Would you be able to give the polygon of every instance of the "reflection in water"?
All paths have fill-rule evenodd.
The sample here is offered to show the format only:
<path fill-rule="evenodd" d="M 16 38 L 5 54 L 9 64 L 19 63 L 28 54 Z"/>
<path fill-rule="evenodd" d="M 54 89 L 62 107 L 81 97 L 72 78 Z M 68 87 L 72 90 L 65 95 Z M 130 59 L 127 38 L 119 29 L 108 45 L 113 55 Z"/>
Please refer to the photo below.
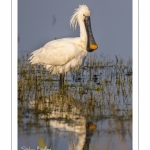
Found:
<path fill-rule="evenodd" d="M 88 150 L 91 137 L 92 136 L 95 129 L 96 129 L 96 125 L 95 125 L 91 122 L 88 121 L 88 117 L 85 117 L 85 113 L 81 115 L 80 107 L 77 107 L 75 106 L 71 108 L 67 109 L 68 105 L 68 103 L 61 103 L 62 99 L 58 99 L 54 105 L 48 105 L 52 102 L 50 100 L 46 99 L 45 98 L 44 103 L 37 103 L 38 104 L 38 110 L 40 110 L 42 111 L 48 108 L 52 109 L 51 110 L 51 112 L 41 114 L 40 117 L 41 119 L 46 121 L 46 124 L 50 126 L 51 128 L 51 130 L 59 130 L 60 134 L 64 132 L 70 132 L 69 146 L 69 150 L 80 150 L 84 149 Z M 37 108 L 36 104 L 36 101 L 31 101 L 29 107 L 29 108 L 34 109 L 36 106 Z M 76 105 L 82 105 L 77 100 L 73 100 L 76 101 Z M 55 95 L 55 97 L 59 96 L 59 94 L 57 95 Z M 77 140 L 77 142 L 75 142 L 75 137 Z M 58 103 L 63 105 L 57 105 Z M 63 98 L 65 99 L 64 95 Z"/>
<path fill-rule="evenodd" d="M 52 150 L 128 150 L 132 149 L 132 72 L 131 63 L 129 62 L 124 65 L 122 61 L 116 61 L 116 63 L 109 61 L 94 62 L 94 59 L 86 63 L 86 65 L 80 68 L 79 72 L 73 72 L 65 76 L 65 83 L 63 89 L 59 89 L 59 80 L 58 76 L 53 76 L 48 72 L 39 66 L 31 66 L 25 61 L 19 62 L 18 67 L 18 150 L 20 150 L 22 146 L 33 149 L 37 149 L 37 146 L 44 149 L 46 147 Z"/>
<path fill-rule="evenodd" d="M 26 110 L 23 111 L 23 115 L 20 121 L 19 128 L 22 132 L 24 137 L 24 143 L 28 146 L 26 147 L 37 146 L 32 143 L 27 145 L 27 140 L 28 134 L 33 134 L 38 133 L 38 138 L 37 136 L 38 141 L 37 145 L 44 148 L 47 144 L 41 137 L 42 131 L 45 134 L 49 133 L 49 139 L 53 138 L 49 144 L 49 148 L 53 146 L 53 149 L 57 149 L 58 144 L 59 146 L 59 141 L 62 137 L 62 135 L 68 136 L 68 150 L 87 150 L 91 149 L 95 148 L 99 149 L 99 147 L 106 149 L 107 148 L 108 150 L 113 143 L 119 143 L 117 149 L 127 150 L 129 146 L 132 146 L 126 144 L 132 141 L 125 141 L 130 137 L 131 140 L 131 121 L 123 121 L 122 118 L 118 119 L 116 117 L 118 112 L 116 109 L 112 109 L 111 115 L 115 117 L 110 118 L 103 116 L 96 116 L 90 106 L 88 109 L 83 110 L 84 106 L 84 103 L 79 101 L 75 99 L 69 95 L 61 95 L 61 93 L 57 94 L 53 94 L 49 97 L 40 98 L 40 100 L 34 100 L 29 102 Z M 67 100 L 69 96 L 71 99 Z M 93 139 L 92 144 L 91 141 L 92 137 Z M 95 122 L 91 122 L 92 119 Z M 55 145 L 52 144 L 54 141 Z M 101 143 L 103 145 L 98 145 Z M 63 150 L 63 145 L 62 148 Z M 90 147 L 91 144 L 91 148 Z"/>

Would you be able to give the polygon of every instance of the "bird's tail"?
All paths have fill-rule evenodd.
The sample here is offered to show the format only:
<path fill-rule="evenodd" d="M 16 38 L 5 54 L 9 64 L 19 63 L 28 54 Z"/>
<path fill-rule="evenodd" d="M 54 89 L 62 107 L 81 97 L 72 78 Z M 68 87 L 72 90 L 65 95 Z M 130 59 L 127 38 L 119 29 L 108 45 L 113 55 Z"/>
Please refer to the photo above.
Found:
<path fill-rule="evenodd" d="M 28 59 L 31 64 L 38 64 L 39 62 L 39 55 L 42 49 L 41 47 L 40 49 L 38 49 L 32 52 L 30 58 Z"/>

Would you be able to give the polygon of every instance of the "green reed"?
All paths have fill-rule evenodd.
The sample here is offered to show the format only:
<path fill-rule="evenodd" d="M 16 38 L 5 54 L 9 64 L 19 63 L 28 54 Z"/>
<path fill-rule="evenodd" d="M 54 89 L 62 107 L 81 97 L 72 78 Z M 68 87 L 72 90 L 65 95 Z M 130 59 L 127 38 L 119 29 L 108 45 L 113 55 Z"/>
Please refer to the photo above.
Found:
<path fill-rule="evenodd" d="M 86 59 L 85 63 L 77 71 L 73 71 L 65 75 L 65 82 L 63 86 L 63 90 L 59 88 L 59 75 L 53 75 L 40 65 L 31 65 L 28 61 L 28 55 L 22 57 L 18 59 L 18 123 L 22 126 L 24 116 L 29 116 L 31 110 L 34 114 L 34 119 L 32 115 L 30 120 L 28 125 L 38 124 L 39 114 L 46 115 L 51 112 L 55 111 L 59 111 L 63 112 L 67 110 L 68 111 L 72 111 L 74 107 L 79 109 L 75 113 L 81 114 L 90 119 L 97 119 L 102 117 L 107 118 L 115 117 L 116 119 L 123 120 L 127 120 L 132 119 L 132 60 L 129 59 L 126 63 L 122 58 L 116 56 L 116 60 L 112 60 L 101 55 L 100 57 L 92 56 Z M 34 120 L 33 123 L 31 120 Z"/>

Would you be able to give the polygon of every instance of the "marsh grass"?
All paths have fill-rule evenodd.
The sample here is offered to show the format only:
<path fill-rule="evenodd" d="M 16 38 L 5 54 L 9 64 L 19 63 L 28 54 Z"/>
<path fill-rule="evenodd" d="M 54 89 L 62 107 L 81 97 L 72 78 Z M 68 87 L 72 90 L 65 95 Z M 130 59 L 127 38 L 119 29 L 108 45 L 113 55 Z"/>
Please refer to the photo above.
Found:
<path fill-rule="evenodd" d="M 128 126 L 126 126 L 126 121 L 131 120 L 132 122 L 132 60 L 129 59 L 126 63 L 122 58 L 116 56 L 116 60 L 112 60 L 103 56 L 98 57 L 92 56 L 87 59 L 84 64 L 78 71 L 73 71 L 65 75 L 65 82 L 62 89 L 59 88 L 59 75 L 53 75 L 41 66 L 29 64 L 28 59 L 28 53 L 27 56 L 23 56 L 18 59 L 18 120 L 19 132 L 22 132 L 23 135 L 25 131 L 30 134 L 29 131 L 35 128 L 39 131 L 43 126 L 46 127 L 46 132 L 51 133 L 50 127 L 47 124 L 50 120 L 57 120 L 68 124 L 71 126 L 75 124 L 82 124 L 81 117 L 85 117 L 87 122 L 89 121 L 96 122 L 102 119 L 113 119 L 114 123 L 114 127 L 110 124 L 110 128 L 114 128 L 118 138 L 118 142 L 120 143 L 120 132 L 123 137 L 125 132 L 129 131 L 131 137 L 131 128 Z M 58 112 L 62 114 L 62 116 L 55 116 Z M 40 120 L 44 121 L 45 124 L 41 124 Z M 105 149 L 109 149 L 109 145 L 107 145 Z"/>

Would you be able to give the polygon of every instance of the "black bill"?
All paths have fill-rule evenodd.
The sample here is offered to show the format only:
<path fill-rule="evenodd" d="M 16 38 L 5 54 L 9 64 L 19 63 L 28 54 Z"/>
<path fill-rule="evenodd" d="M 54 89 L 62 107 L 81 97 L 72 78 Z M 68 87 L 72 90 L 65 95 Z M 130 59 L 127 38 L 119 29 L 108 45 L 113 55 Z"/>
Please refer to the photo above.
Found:
<path fill-rule="evenodd" d="M 97 45 L 93 36 L 92 29 L 91 30 L 90 16 L 87 17 L 86 15 L 84 20 L 85 26 L 87 33 L 88 40 L 87 45 L 87 50 L 88 52 L 92 52 L 98 48 L 98 45 Z"/>

